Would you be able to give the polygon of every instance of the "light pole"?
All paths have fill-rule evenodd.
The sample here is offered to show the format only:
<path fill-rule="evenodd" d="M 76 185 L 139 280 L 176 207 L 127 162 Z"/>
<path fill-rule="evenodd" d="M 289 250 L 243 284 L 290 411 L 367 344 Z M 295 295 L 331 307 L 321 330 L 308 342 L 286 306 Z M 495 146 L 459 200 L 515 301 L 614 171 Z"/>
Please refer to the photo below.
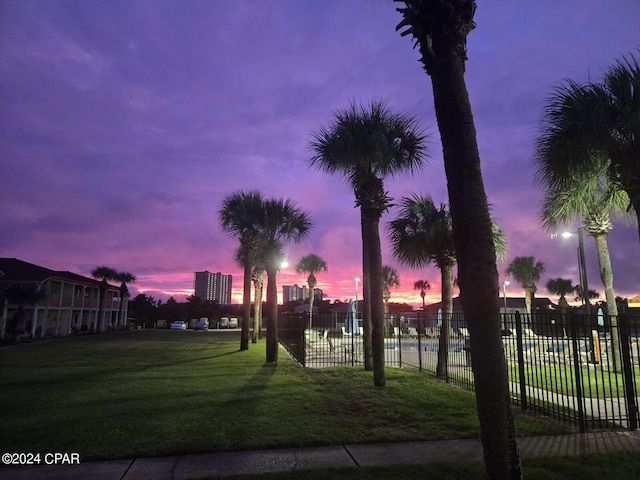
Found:
<path fill-rule="evenodd" d="M 505 316 L 507 312 L 506 287 L 506 286 L 510 285 L 510 281 L 506 280 L 503 283 L 502 288 L 503 286 L 503 291 L 504 311 Z"/>
<path fill-rule="evenodd" d="M 584 227 L 580 227 L 577 229 L 578 241 L 578 254 L 579 268 L 581 295 L 584 308 L 587 315 L 591 313 L 591 306 L 589 300 L 589 291 L 584 250 L 583 233 Z M 561 235 L 565 238 L 570 237 L 575 232 L 565 232 Z"/>
<path fill-rule="evenodd" d="M 357 277 L 355 279 L 355 305 L 356 317 L 357 319 L 358 307 L 358 286 L 360 279 L 361 278 Z"/>

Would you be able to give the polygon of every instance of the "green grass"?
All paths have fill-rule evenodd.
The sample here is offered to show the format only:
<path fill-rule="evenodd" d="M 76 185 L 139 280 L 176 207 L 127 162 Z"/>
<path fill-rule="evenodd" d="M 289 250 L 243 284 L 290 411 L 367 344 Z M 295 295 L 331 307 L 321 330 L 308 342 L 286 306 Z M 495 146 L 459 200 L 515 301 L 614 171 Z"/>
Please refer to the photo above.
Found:
<path fill-rule="evenodd" d="M 186 332 L 145 330 L 56 340 L 44 343 L 0 349 L 0 401 L 2 405 L 0 446 L 3 451 L 56 451 L 79 452 L 83 461 L 251 449 L 479 437 L 474 396 L 469 392 L 449 386 L 417 372 L 387 368 L 387 387 L 374 388 L 371 373 L 357 368 L 340 368 L 318 371 L 298 367 L 281 349 L 277 366 L 265 364 L 264 342 L 250 346 L 250 351 L 240 352 L 238 335 L 230 332 Z M 518 435 L 532 435 L 566 433 L 566 429 L 542 417 L 515 415 Z"/>
<path fill-rule="evenodd" d="M 559 365 L 557 366 L 538 366 L 525 368 L 525 376 L 527 385 L 565 395 L 576 396 L 575 367 L 567 365 Z M 615 398 L 624 396 L 624 379 L 622 373 L 616 373 L 605 369 L 601 366 L 581 367 L 583 389 L 582 396 L 589 398 Z M 510 380 L 519 381 L 519 373 L 517 368 L 509 368 Z M 640 386 L 640 369 L 635 368 L 635 384 Z"/>

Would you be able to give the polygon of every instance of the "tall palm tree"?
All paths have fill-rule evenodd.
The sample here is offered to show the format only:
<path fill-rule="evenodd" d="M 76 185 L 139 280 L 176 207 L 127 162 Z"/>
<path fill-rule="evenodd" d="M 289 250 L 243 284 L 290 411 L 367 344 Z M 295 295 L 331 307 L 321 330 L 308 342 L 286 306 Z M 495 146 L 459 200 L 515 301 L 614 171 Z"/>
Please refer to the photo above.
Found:
<path fill-rule="evenodd" d="M 547 102 L 540 135 L 537 141 L 537 157 L 540 161 L 538 173 L 552 189 L 563 189 L 565 185 L 599 173 L 604 165 L 607 170 L 607 177 L 628 194 L 627 208 L 635 210 L 640 236 L 640 146 L 640 66 L 636 57 L 630 55 L 618 61 L 605 73 L 602 83 L 592 83 L 582 84 L 569 80 L 557 88 Z"/>
<path fill-rule="evenodd" d="M 575 292 L 575 287 L 571 279 L 557 277 L 549 280 L 546 285 L 547 290 L 551 293 L 555 295 L 559 295 L 558 305 L 560 308 L 562 313 L 566 313 L 566 311 L 569 306 L 565 296 L 571 294 Z"/>
<path fill-rule="evenodd" d="M 477 3 L 473 0 L 404 0 L 404 7 L 397 9 L 403 18 L 395 30 L 402 30 L 402 36 L 411 35 L 421 54 L 420 61 L 426 72 L 431 78 L 435 109 L 443 150 L 458 269 L 458 276 L 465 318 L 470 332 L 477 406 L 487 474 L 490 479 L 506 480 L 520 478 L 522 474 L 510 401 L 506 362 L 503 351 L 500 323 L 499 281 L 492 232 L 492 224 L 483 182 L 474 121 L 464 76 L 467 57 L 466 46 L 467 35 L 475 28 L 474 16 Z"/>
<path fill-rule="evenodd" d="M 438 352 L 437 375 L 447 379 L 449 334 L 453 307 L 453 268 L 456 263 L 454 236 L 451 215 L 443 203 L 437 208 L 431 196 L 415 194 L 411 197 L 403 197 L 398 217 L 390 222 L 387 230 L 394 256 L 403 263 L 413 268 L 423 268 L 433 262 L 441 273 L 441 294 L 443 310 Z M 494 222 L 492 227 L 495 249 L 503 255 L 506 251 L 506 243 L 503 230 Z"/>
<path fill-rule="evenodd" d="M 118 315 L 116 323 L 116 327 L 118 326 L 121 320 L 124 298 L 129 298 L 129 291 L 126 283 L 131 283 L 136 281 L 136 277 L 129 272 L 118 272 L 116 276 L 116 280 L 121 282 L 120 286 L 119 299 L 119 304 Z M 126 319 L 123 319 L 124 324 L 126 324 Z"/>
<path fill-rule="evenodd" d="M 508 266 L 505 274 L 518 282 L 525 289 L 525 302 L 527 314 L 532 315 L 533 298 L 537 290 L 536 283 L 545 270 L 545 266 L 541 261 L 537 261 L 533 256 L 520 256 L 514 258 Z"/>
<path fill-rule="evenodd" d="M 389 310 L 388 306 L 389 300 L 391 295 L 390 288 L 396 288 L 400 286 L 400 283 L 398 273 L 396 269 L 387 265 L 382 266 L 383 288 L 384 312 L 384 318 L 388 319 Z"/>
<path fill-rule="evenodd" d="M 17 305 L 17 309 L 12 318 L 7 321 L 4 335 L 7 336 L 10 343 L 15 343 L 19 334 L 21 333 L 21 327 L 25 314 L 25 306 L 32 305 L 35 307 L 38 303 L 47 298 L 48 292 L 41 285 L 33 284 L 11 284 L 6 288 L 5 297 L 9 304 Z"/>
<path fill-rule="evenodd" d="M 243 302 L 240 350 L 247 350 L 249 346 L 249 325 L 251 309 L 251 288 L 252 268 L 255 262 L 260 234 L 257 226 L 263 217 L 265 200 L 259 191 L 241 191 L 229 195 L 223 199 L 222 205 L 218 213 L 220 221 L 221 228 L 231 236 L 239 241 L 239 246 L 235 256 L 236 260 L 240 262 L 243 267 Z"/>
<path fill-rule="evenodd" d="M 93 269 L 91 272 L 92 277 L 100 280 L 99 288 L 98 309 L 98 318 L 96 324 L 96 332 L 100 332 L 103 314 L 103 308 L 104 298 L 109 285 L 108 286 L 108 281 L 118 281 L 118 272 L 113 268 L 105 266 L 100 266 Z"/>
<path fill-rule="evenodd" d="M 356 206 L 360 208 L 363 256 L 364 331 L 365 369 L 373 367 L 374 385 L 383 386 L 386 382 L 384 371 L 384 308 L 382 278 L 382 260 L 379 230 L 379 220 L 390 205 L 391 199 L 385 190 L 383 181 L 386 176 L 407 172 L 413 172 L 423 165 L 426 153 L 425 137 L 419 129 L 416 119 L 408 115 L 392 113 L 383 102 L 373 102 L 367 107 L 358 107 L 352 103 L 348 109 L 338 112 L 329 128 L 322 128 L 315 134 L 311 144 L 311 165 L 328 173 L 343 174 L 355 193 Z"/>
<path fill-rule="evenodd" d="M 317 280 L 314 273 L 327 272 L 327 265 L 326 261 L 316 254 L 309 254 L 300 259 L 295 268 L 297 273 L 309 273 L 307 280 L 309 292 L 309 329 L 312 328 L 314 293 L 315 287 L 317 284 Z"/>
<path fill-rule="evenodd" d="M 267 275 L 267 327 L 266 362 L 271 363 L 277 363 L 278 353 L 278 312 L 276 275 L 283 259 L 282 250 L 282 243 L 286 241 L 298 242 L 305 238 L 311 226 L 307 213 L 302 210 L 292 200 L 268 199 L 264 201 L 263 212 L 258 227 L 262 244 L 261 251 L 261 259 L 264 264 Z"/>

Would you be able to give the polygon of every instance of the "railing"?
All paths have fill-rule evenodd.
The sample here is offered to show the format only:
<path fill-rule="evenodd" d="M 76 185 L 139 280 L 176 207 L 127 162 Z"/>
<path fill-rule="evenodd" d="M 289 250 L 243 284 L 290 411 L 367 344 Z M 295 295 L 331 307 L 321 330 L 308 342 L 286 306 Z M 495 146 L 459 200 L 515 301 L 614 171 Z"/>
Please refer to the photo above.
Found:
<path fill-rule="evenodd" d="M 640 332 L 640 317 L 548 314 L 523 315 L 517 314 L 502 315 L 503 344 L 513 402 L 523 410 L 535 411 L 575 425 L 581 430 L 625 427 L 634 431 L 638 426 L 638 384 L 640 380 L 639 350 Z M 447 339 L 441 336 L 441 316 L 419 312 L 390 316 L 385 327 L 385 365 L 390 367 L 413 368 L 436 375 L 450 383 L 473 390 L 473 363 L 470 355 L 468 330 L 462 314 L 453 314 Z M 310 330 L 308 314 L 282 315 L 279 320 L 279 336 L 281 342 L 294 358 L 304 366 L 314 368 L 363 365 L 364 352 L 362 335 L 343 334 L 346 314 L 315 315 Z"/>

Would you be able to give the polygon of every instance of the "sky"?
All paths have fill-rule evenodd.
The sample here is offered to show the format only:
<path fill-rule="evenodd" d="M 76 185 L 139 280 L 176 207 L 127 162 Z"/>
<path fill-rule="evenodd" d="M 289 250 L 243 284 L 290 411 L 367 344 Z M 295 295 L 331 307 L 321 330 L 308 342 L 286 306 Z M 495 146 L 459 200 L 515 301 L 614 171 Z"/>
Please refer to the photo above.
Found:
<path fill-rule="evenodd" d="M 258 190 L 268 197 L 294 200 L 309 216 L 313 225 L 306 241 L 284 245 L 290 267 L 279 272 L 277 285 L 305 284 L 306 279 L 291 267 L 303 256 L 314 252 L 327 261 L 328 271 L 317 274 L 318 285 L 329 299 L 352 299 L 362 270 L 360 225 L 352 191 L 340 176 L 322 173 L 309 166 L 311 137 L 352 102 L 363 105 L 382 99 L 392 111 L 412 115 L 429 135 L 428 165 L 415 175 L 385 179 L 385 186 L 396 202 L 415 193 L 430 194 L 436 202 L 448 203 L 441 144 L 434 113 L 431 81 L 422 68 L 411 39 L 396 32 L 399 4 L 385 0 L 110 0 L 0 0 L 0 255 L 89 276 L 94 267 L 104 265 L 133 273 L 138 279 L 129 288 L 133 296 L 140 292 L 165 301 L 170 295 L 181 301 L 193 293 L 193 272 L 206 270 L 234 275 L 234 302 L 241 302 L 242 269 L 232 261 L 236 243 L 219 226 L 218 212 L 224 197 L 241 190 Z M 475 30 L 469 34 L 466 80 L 474 115 L 486 191 L 494 215 L 507 234 L 508 258 L 498 263 L 501 283 L 508 263 L 516 256 L 534 256 L 546 265 L 536 294 L 558 300 L 544 289 L 549 278 L 567 277 L 578 283 L 577 239 L 551 238 L 538 221 L 542 195 L 533 182 L 533 152 L 546 98 L 566 79 L 599 81 L 603 72 L 620 57 L 640 47 L 640 3 L 636 0 L 539 0 L 534 2 L 478 1 Z M 640 247 L 636 227 L 617 220 L 609 238 L 616 294 L 625 298 L 640 294 Z M 408 269 L 393 259 L 386 237 L 386 226 L 398 213 L 392 207 L 380 220 L 384 264 L 397 268 L 401 286 L 392 290 L 391 301 L 419 304 L 422 300 L 412 286 L 417 279 L 428 279 L 427 304 L 440 300 L 440 274 L 436 268 Z M 585 238 L 588 285 L 604 296 L 592 237 Z M 506 292 L 508 296 L 523 295 L 523 289 L 512 281 Z"/>

